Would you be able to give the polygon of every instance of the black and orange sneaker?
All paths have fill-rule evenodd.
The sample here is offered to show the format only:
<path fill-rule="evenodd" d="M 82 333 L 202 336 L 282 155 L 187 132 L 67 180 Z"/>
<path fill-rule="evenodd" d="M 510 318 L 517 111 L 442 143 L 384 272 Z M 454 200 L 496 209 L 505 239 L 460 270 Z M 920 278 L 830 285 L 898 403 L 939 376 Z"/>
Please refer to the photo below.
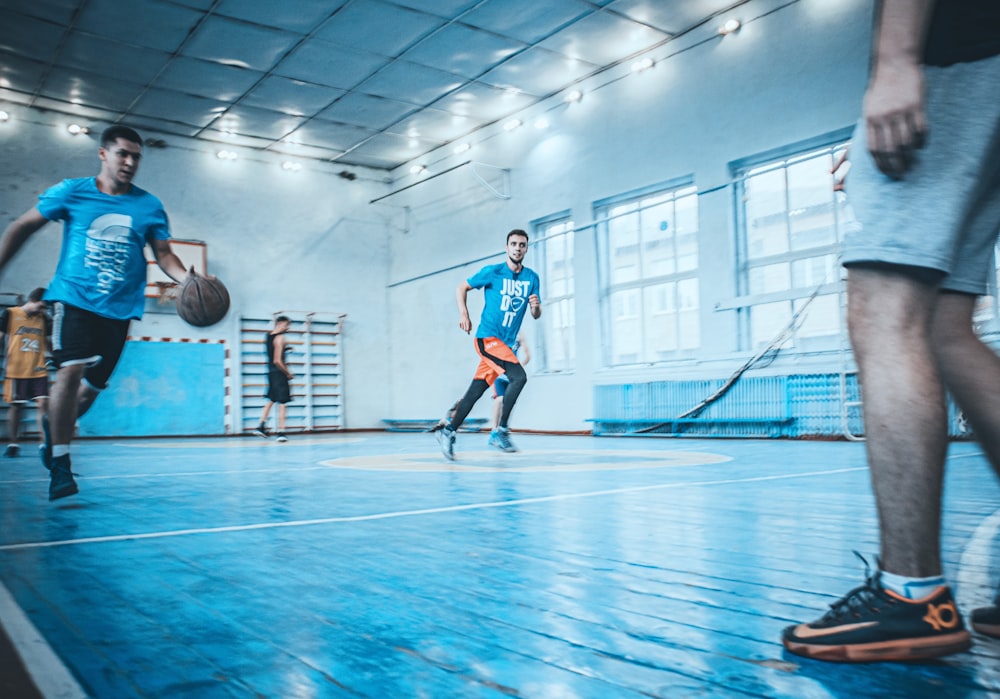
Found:
<path fill-rule="evenodd" d="M 909 661 L 939 657 L 966 650 L 971 644 L 971 634 L 966 630 L 949 587 L 942 586 L 920 600 L 910 600 L 882 587 L 879 572 L 869 576 L 866 562 L 866 582 L 832 605 L 830 611 L 816 621 L 788 627 L 783 632 L 783 644 L 791 653 L 815 659 L 838 662 Z"/>

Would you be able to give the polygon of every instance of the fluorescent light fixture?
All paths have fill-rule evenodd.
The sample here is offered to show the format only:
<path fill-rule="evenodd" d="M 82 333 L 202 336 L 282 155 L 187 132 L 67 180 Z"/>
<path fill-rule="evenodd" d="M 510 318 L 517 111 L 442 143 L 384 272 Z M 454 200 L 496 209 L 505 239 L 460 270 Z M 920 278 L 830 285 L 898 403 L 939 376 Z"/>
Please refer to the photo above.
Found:
<path fill-rule="evenodd" d="M 727 21 L 718 30 L 721 35 L 727 35 L 735 32 L 740 29 L 741 25 L 740 20 L 734 18 Z"/>
<path fill-rule="evenodd" d="M 649 57 L 645 57 L 636 61 L 632 64 L 631 69 L 634 72 L 639 72 L 644 71 L 653 67 L 654 63 L 653 59 Z"/>
<path fill-rule="evenodd" d="M 10 114 L 4 110 L 0 110 L 0 122 L 5 122 L 9 120 L 10 118 Z"/>
<path fill-rule="evenodd" d="M 67 126 L 67 130 L 70 134 L 75 135 L 85 134 L 89 133 L 89 129 L 76 123 L 72 123 Z"/>
<path fill-rule="evenodd" d="M 536 129 L 541 130 L 547 129 L 549 127 L 550 123 L 547 117 L 541 116 L 534 120 L 533 124 Z"/>
<path fill-rule="evenodd" d="M 282 170 L 294 172 L 301 170 L 302 166 L 300 163 L 291 161 L 282 161 L 281 166 Z"/>
<path fill-rule="evenodd" d="M 469 151 L 472 145 L 467 142 L 463 142 L 456 145 L 453 151 L 456 154 L 460 154 Z"/>
<path fill-rule="evenodd" d="M 236 152 L 225 150 L 219 150 L 216 154 L 216 158 L 224 160 L 236 160 L 238 156 Z"/>
<path fill-rule="evenodd" d="M 418 175 L 422 173 L 428 169 L 423 165 L 417 164 L 410 167 L 410 174 L 414 175 Z"/>
<path fill-rule="evenodd" d="M 564 98 L 565 103 L 573 103 L 580 102 L 582 99 L 583 93 L 579 90 L 571 90 Z"/>
<path fill-rule="evenodd" d="M 509 131 L 515 130 L 521 126 L 523 122 L 519 119 L 515 118 L 506 122 L 503 126 L 504 130 Z"/>

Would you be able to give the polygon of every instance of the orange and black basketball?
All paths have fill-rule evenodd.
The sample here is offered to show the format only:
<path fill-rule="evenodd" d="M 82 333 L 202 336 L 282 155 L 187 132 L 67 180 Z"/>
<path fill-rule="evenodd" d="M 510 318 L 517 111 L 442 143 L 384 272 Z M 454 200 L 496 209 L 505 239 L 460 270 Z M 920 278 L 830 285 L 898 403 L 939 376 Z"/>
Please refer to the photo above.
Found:
<path fill-rule="evenodd" d="M 192 269 L 188 277 L 181 286 L 176 299 L 176 309 L 179 316 L 192 326 L 203 327 L 214 325 L 224 318 L 230 308 L 230 298 L 227 288 L 218 278 L 201 276 Z"/>

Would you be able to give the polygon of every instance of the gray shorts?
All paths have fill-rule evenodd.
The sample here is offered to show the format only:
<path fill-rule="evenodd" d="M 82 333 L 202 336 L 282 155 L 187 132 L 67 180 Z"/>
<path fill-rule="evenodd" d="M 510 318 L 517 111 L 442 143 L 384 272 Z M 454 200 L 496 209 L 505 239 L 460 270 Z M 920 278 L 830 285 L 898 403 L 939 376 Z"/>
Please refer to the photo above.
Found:
<path fill-rule="evenodd" d="M 928 135 L 926 146 L 918 152 L 916 163 L 900 182 L 879 173 L 867 149 L 863 122 L 858 125 L 851 148 L 851 168 L 846 180 L 847 199 L 858 223 L 845 234 L 841 260 L 846 267 L 853 263 L 878 262 L 936 269 L 946 274 L 941 287 L 945 289 L 980 295 L 986 292 L 1000 225 L 1000 56 L 976 62 L 926 68 Z"/>

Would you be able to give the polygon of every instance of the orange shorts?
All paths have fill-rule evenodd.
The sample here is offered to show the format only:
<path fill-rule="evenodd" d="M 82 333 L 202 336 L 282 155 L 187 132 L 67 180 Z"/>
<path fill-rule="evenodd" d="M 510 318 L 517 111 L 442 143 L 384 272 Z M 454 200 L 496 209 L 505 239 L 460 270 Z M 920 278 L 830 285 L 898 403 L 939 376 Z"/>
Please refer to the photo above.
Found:
<path fill-rule="evenodd" d="M 476 338 L 475 347 L 481 359 L 474 376 L 474 380 L 484 380 L 491 386 L 498 377 L 506 372 L 501 362 L 519 363 L 518 359 L 513 351 L 500 339 L 493 337 L 489 338 Z"/>

